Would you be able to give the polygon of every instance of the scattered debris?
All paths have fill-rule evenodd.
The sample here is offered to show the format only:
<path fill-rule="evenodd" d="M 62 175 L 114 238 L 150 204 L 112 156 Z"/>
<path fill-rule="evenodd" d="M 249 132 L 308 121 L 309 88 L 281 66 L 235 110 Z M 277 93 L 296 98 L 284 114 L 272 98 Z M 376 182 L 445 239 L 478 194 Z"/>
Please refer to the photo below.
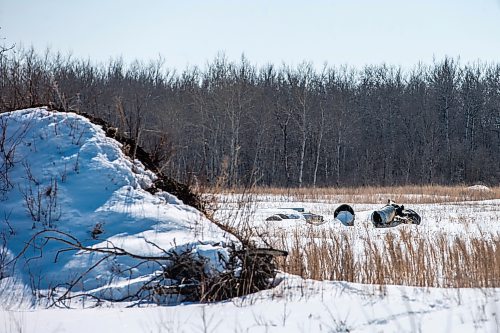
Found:
<path fill-rule="evenodd" d="M 278 213 L 273 215 L 272 215 L 267 218 L 266 217 L 266 221 L 280 221 L 288 219 L 300 219 L 300 216 L 297 214 L 291 213 L 293 214 Z"/>
<path fill-rule="evenodd" d="M 302 214 L 306 220 L 307 223 L 315 225 L 320 225 L 324 223 L 325 223 L 324 217 L 321 215 L 316 214 L 312 213 L 304 213 Z"/>
<path fill-rule="evenodd" d="M 266 218 L 266 221 L 282 221 L 283 219 L 283 214 L 274 214 L 276 215 L 272 215 Z"/>
<path fill-rule="evenodd" d="M 307 223 L 315 225 L 319 225 L 325 223 L 324 216 L 310 212 L 306 212 L 304 208 L 300 207 L 296 207 L 294 208 L 280 208 L 281 212 L 272 215 L 266 218 L 266 221 L 280 221 L 290 219 L 299 219 L 303 218 Z"/>
<path fill-rule="evenodd" d="M 404 224 L 414 224 L 419 225 L 421 222 L 421 216 L 414 211 L 410 209 L 405 208 L 404 205 L 400 205 L 396 204 L 390 200 L 388 200 L 388 204 L 381 209 L 372 213 L 371 218 L 373 225 L 378 228 L 393 227 L 403 223 Z"/>
<path fill-rule="evenodd" d="M 302 214 L 299 214 L 297 209 L 289 208 L 280 208 L 277 212 L 273 212 L 273 215 L 270 216 L 266 218 L 266 221 L 280 221 L 290 219 L 300 219 L 302 216 Z"/>
<path fill-rule="evenodd" d="M 293 210 L 300 213 L 304 213 L 305 211 L 306 210 L 302 207 L 298 207 L 292 208 L 291 208 L 284 207 L 280 209 Z"/>

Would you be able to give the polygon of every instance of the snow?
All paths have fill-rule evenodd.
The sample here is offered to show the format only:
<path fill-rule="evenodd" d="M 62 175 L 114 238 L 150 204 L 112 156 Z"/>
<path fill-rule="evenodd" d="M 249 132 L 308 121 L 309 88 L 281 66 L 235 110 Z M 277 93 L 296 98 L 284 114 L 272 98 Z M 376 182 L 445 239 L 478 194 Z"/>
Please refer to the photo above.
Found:
<path fill-rule="evenodd" d="M 119 143 L 107 137 L 100 127 L 75 114 L 49 111 L 38 108 L 0 114 L 0 125 L 7 123 L 6 147 L 15 147 L 15 164 L 9 171 L 9 178 L 14 184 L 0 194 L 0 232 L 6 239 L 6 248 L 0 258 L 8 261 L 21 254 L 15 265 L 9 265 L 0 281 L 0 332 L 279 332 L 500 332 L 500 288 L 483 289 L 431 288 L 367 285 L 337 281 L 313 281 L 281 273 L 274 288 L 246 296 L 212 304 L 176 303 L 171 307 L 145 303 L 111 301 L 132 293 L 159 268 L 152 265 L 135 266 L 134 260 L 122 258 L 110 261 L 87 274 L 77 288 L 110 299 L 97 306 L 90 298 L 78 298 L 71 304 L 72 309 L 47 308 L 31 294 L 33 285 L 42 296 L 49 288 L 83 272 L 103 256 L 82 251 L 70 251 L 57 254 L 65 246 L 55 241 L 47 243 L 42 252 L 31 246 L 23 253 L 27 241 L 38 232 L 47 229 L 69 232 L 86 246 L 104 248 L 112 244 L 139 255 L 162 255 L 162 249 L 189 250 L 208 260 L 213 272 L 223 270 L 219 258 L 228 256 L 225 243 L 235 240 L 206 219 L 201 213 L 186 205 L 169 193 L 151 194 L 144 190 L 156 177 L 140 163 L 126 158 Z M 373 210 L 381 208 L 383 204 L 346 203 L 354 208 L 356 218 L 354 227 L 346 227 L 333 215 L 339 199 L 304 202 L 281 196 L 261 195 L 247 200 L 251 205 L 242 209 L 238 203 L 241 198 L 230 196 L 223 197 L 224 208 L 216 212 L 218 218 L 246 222 L 253 228 L 269 230 L 273 228 L 290 231 L 301 229 L 347 230 L 355 242 L 360 234 L 382 235 L 399 229 L 376 229 L 371 226 L 370 215 Z M 453 237 L 462 235 L 498 237 L 500 230 L 500 199 L 473 202 L 407 205 L 422 215 L 422 224 L 418 226 L 404 226 L 430 237 L 441 234 Z M 306 211 L 323 215 L 327 223 L 312 227 L 295 211 L 282 207 L 304 207 Z M 34 222 L 27 208 L 29 196 L 45 212 Z M 264 219 L 277 213 L 296 214 L 298 218 L 270 222 Z M 91 233 L 99 223 L 103 232 L 94 239 Z M 49 235 L 61 236 L 55 231 Z M 117 270 L 128 274 L 116 274 Z"/>
<path fill-rule="evenodd" d="M 496 290 L 418 288 L 395 286 L 382 287 L 341 282 L 319 282 L 283 275 L 283 282 L 275 288 L 245 297 L 213 304 L 191 304 L 168 307 L 147 306 L 126 308 L 124 304 L 110 304 L 97 308 L 63 310 L 59 309 L 4 310 L 0 312 L 0 318 L 6 332 L 13 331 L 19 326 L 23 332 L 211 332 L 487 332 L 497 332 L 500 328 L 500 292 Z"/>
<path fill-rule="evenodd" d="M 299 201 L 277 195 L 259 195 L 254 198 L 248 198 L 244 200 L 250 202 L 251 208 L 243 208 L 252 214 L 251 227 L 268 230 L 277 227 L 288 231 L 307 230 L 311 227 L 303 219 L 295 220 L 291 219 L 280 221 L 266 221 L 265 218 L 281 210 L 284 205 L 295 207 L 302 207 L 308 211 L 324 216 L 326 223 L 320 226 L 314 226 L 315 230 L 325 229 L 337 231 L 346 230 L 353 234 L 362 234 L 369 230 L 372 235 L 383 235 L 389 232 L 397 234 L 400 228 L 376 229 L 372 228 L 371 216 L 372 212 L 383 208 L 389 198 L 383 197 L 380 204 L 352 202 L 344 202 L 352 207 L 355 212 L 355 222 L 353 227 L 346 228 L 339 220 L 334 218 L 334 211 L 339 205 L 336 200 L 326 201 Z M 448 202 L 429 204 L 404 204 L 406 208 L 413 209 L 422 216 L 422 224 L 418 226 L 407 225 L 403 227 L 425 234 L 445 234 L 451 238 L 458 236 L 478 237 L 487 234 L 500 234 L 500 199 L 489 200 L 456 202 Z M 242 198 L 232 195 L 221 195 L 220 201 L 224 203 L 226 208 L 216 212 L 216 217 L 221 220 L 226 220 L 234 218 L 234 211 L 242 206 L 237 202 Z"/>
<path fill-rule="evenodd" d="M 6 256 L 10 259 L 19 257 L 2 274 L 15 276 L 16 280 L 28 285 L 36 280 L 36 287 L 44 290 L 56 285 L 67 283 L 106 256 L 86 251 L 63 251 L 67 246 L 59 241 L 50 241 L 41 249 L 35 247 L 35 242 L 25 250 L 26 242 L 40 231 L 53 229 L 73 235 L 84 247 L 105 248 L 115 246 L 137 255 L 149 255 L 158 256 L 169 250 L 190 250 L 208 259 L 213 268 L 220 271 L 224 269 L 216 253 L 226 256 L 226 249 L 216 244 L 234 239 L 205 218 L 201 213 L 167 193 L 153 195 L 144 190 L 154 182 L 156 176 L 139 162 L 128 159 L 121 150 L 121 144 L 107 137 L 102 129 L 81 116 L 71 113 L 52 112 L 44 109 L 28 109 L 0 115 L 2 123 L 6 124 L 5 148 L 14 152 L 13 164 L 8 173 L 8 179 L 12 184 L 2 193 L 0 213 L 8 221 L 0 225 L 0 233 L 6 236 Z M 108 259 L 86 275 L 74 289 L 90 292 L 94 289 L 102 292 L 104 285 L 109 289 L 131 278 L 136 279 L 153 274 L 155 266 L 143 265 L 136 267 L 138 261 L 123 257 Z M 62 233 L 45 231 L 43 237 L 48 236 L 67 239 Z M 90 233 L 98 226 L 104 232 L 94 239 Z M 115 293 L 118 298 L 126 296 L 122 293 Z"/>
<path fill-rule="evenodd" d="M 472 186 L 467 187 L 468 190 L 475 191 L 484 191 L 488 192 L 492 190 L 488 187 L 484 185 L 474 185 Z"/>

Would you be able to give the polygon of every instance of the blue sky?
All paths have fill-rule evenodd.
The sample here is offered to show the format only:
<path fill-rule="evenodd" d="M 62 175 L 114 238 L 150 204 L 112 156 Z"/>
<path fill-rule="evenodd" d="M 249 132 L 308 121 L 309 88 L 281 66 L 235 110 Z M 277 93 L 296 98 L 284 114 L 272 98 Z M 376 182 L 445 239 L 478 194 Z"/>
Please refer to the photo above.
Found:
<path fill-rule="evenodd" d="M 500 0 L 437 0 L 407 1 L 403 0 L 299 1 L 289 0 L 221 1 L 193 1 L 69 0 L 0 0 L 0 36 L 5 37 L 4 43 L 13 43 L 26 47 L 33 46 L 42 53 L 47 47 L 80 58 L 87 58 L 100 63 L 121 56 L 128 62 L 137 59 L 144 61 L 157 59 L 160 54 L 165 60 L 166 66 L 180 70 L 193 65 L 203 66 L 222 51 L 231 60 L 238 60 L 243 53 L 252 64 L 261 65 L 269 63 L 295 65 L 308 60 L 318 68 L 325 64 L 359 66 L 384 63 L 409 67 L 419 62 L 430 63 L 445 56 L 460 57 L 461 62 L 487 61 L 500 62 Z"/>

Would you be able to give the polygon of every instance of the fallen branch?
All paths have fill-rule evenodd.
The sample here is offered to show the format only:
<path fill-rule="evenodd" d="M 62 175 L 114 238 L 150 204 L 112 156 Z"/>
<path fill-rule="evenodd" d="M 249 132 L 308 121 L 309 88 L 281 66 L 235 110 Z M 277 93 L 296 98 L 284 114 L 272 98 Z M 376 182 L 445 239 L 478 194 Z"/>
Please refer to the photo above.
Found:
<path fill-rule="evenodd" d="M 286 256 L 287 252 L 269 248 L 248 248 L 236 249 L 236 245 L 232 244 L 228 247 L 229 259 L 220 256 L 219 260 L 223 262 L 224 271 L 215 271 L 207 270 L 207 260 L 191 252 L 191 247 L 179 253 L 174 249 L 168 251 L 148 240 L 144 241 L 164 253 L 160 255 L 144 255 L 133 253 L 108 241 L 105 242 L 105 246 L 87 246 L 83 244 L 75 237 L 66 232 L 51 229 L 38 232 L 32 236 L 18 255 L 7 264 L 14 264 L 32 246 L 36 246 L 42 256 L 43 246 L 49 242 L 58 242 L 68 247 L 57 250 L 53 261 L 58 262 L 60 254 L 72 251 L 83 251 L 80 253 L 98 253 L 104 255 L 87 269 L 67 284 L 65 292 L 52 301 L 50 307 L 61 305 L 68 308 L 66 301 L 75 297 L 71 293 L 76 286 L 90 273 L 104 262 L 116 257 L 126 257 L 139 260 L 140 262 L 116 273 L 130 272 L 130 277 L 133 269 L 148 263 L 156 263 L 160 268 L 159 272 L 140 285 L 134 293 L 121 298 L 117 301 L 133 300 L 148 301 L 156 300 L 159 296 L 172 295 L 176 294 L 182 296 L 184 300 L 207 302 L 216 301 L 244 295 L 271 287 L 276 273 L 274 258 L 278 256 Z M 43 239 L 41 247 L 37 243 L 39 239 Z M 81 292 L 82 296 L 89 294 Z"/>

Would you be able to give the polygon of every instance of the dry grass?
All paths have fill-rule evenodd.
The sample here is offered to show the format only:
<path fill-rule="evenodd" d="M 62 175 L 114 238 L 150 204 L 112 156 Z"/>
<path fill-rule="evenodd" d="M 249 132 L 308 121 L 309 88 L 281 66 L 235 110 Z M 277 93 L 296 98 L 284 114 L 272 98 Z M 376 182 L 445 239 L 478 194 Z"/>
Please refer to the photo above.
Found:
<path fill-rule="evenodd" d="M 389 197 L 396 202 L 401 202 L 417 204 L 451 202 L 474 201 L 496 199 L 500 199 L 500 186 L 489 187 L 489 190 L 482 190 L 472 189 L 468 186 L 454 186 L 425 185 L 421 186 L 376 187 L 334 188 L 277 188 L 257 187 L 250 189 L 225 189 L 221 191 L 225 194 L 238 194 L 245 193 L 253 195 L 263 195 L 287 197 L 292 201 L 305 201 L 341 203 L 347 202 L 350 203 L 378 203 L 385 202 Z M 221 193 L 220 189 L 213 191 L 210 189 L 204 189 L 204 192 L 211 193 Z"/>
<path fill-rule="evenodd" d="M 387 233 L 381 238 L 372 237 L 368 232 L 360 237 L 346 231 L 320 230 L 311 229 L 304 233 L 297 229 L 290 235 L 282 234 L 280 238 L 274 238 L 274 247 L 289 249 L 289 256 L 279 261 L 279 268 L 286 272 L 317 280 L 338 280 L 368 284 L 388 284 L 427 287 L 500 287 L 500 234 L 491 234 L 473 238 L 455 237 L 451 242 L 444 234 L 435 238 L 423 237 L 413 229 L 400 229 L 395 233 Z"/>
<path fill-rule="evenodd" d="M 240 216 L 232 220 L 232 229 L 244 232 L 246 238 L 253 237 L 262 239 L 264 244 L 290 252 L 287 258 L 279 258 L 278 268 L 283 271 L 316 280 L 338 280 L 368 284 L 389 284 L 428 287 L 500 287 L 500 233 L 486 232 L 474 236 L 464 232 L 453 237 L 444 230 L 434 233 L 422 233 L 422 229 L 403 226 L 383 232 L 375 232 L 370 224 L 366 224 L 363 229 L 335 229 L 298 226 L 294 229 L 282 229 L 267 225 L 264 229 L 251 227 L 252 214 L 260 201 L 298 202 L 337 203 L 359 203 L 374 204 L 385 203 L 388 198 L 407 204 L 423 204 L 454 203 L 500 199 L 500 187 L 492 187 L 487 190 L 472 189 L 465 186 L 406 186 L 402 187 L 386 187 L 295 189 L 257 188 L 241 190 L 219 190 L 218 195 L 226 199 L 217 203 L 219 207 L 233 207 Z M 462 225 L 465 231 L 477 222 L 476 218 L 455 213 L 445 218 L 452 223 Z M 441 224 L 440 214 L 436 214 L 436 224 Z"/>

